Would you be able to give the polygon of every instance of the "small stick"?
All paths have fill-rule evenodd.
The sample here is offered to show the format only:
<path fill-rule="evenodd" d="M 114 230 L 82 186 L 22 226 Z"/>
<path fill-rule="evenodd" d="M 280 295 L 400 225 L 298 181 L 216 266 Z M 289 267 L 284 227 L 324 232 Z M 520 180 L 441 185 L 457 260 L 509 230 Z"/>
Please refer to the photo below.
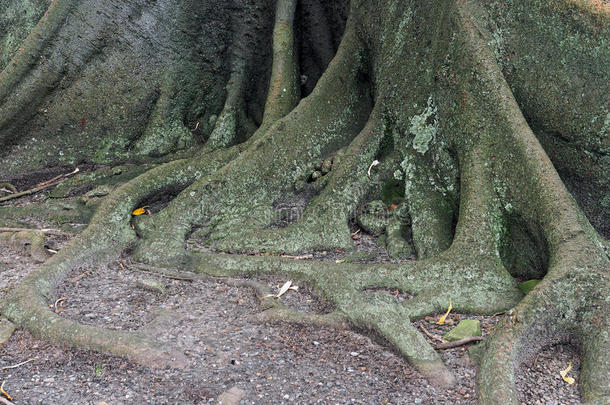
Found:
<path fill-rule="evenodd" d="M 68 280 L 71 281 L 69 282 L 75 283 L 79 281 L 81 279 L 89 275 L 90 273 L 88 270 Z"/>
<path fill-rule="evenodd" d="M 37 231 L 48 234 L 57 235 L 61 235 L 66 234 L 66 233 L 60 230 L 52 229 L 46 229 L 24 228 L 16 228 L 4 227 L 0 227 L 0 233 L 7 232 L 12 232 L 33 231 Z"/>
<path fill-rule="evenodd" d="M 27 360 L 17 364 L 10 366 L 8 366 L 2 367 L 2 370 L 6 370 L 16 368 L 28 363 L 32 361 L 36 360 L 36 358 L 31 358 Z"/>
<path fill-rule="evenodd" d="M 73 172 L 60 175 L 53 178 L 47 181 L 40 183 L 34 187 L 28 190 L 6 196 L 0 198 L 0 203 L 14 199 L 24 196 L 33 194 L 61 183 L 64 179 L 77 173 L 81 170 L 77 167 Z"/>
<path fill-rule="evenodd" d="M 424 327 L 422 323 L 419 324 L 421 330 L 423 331 L 425 335 L 442 343 L 446 343 L 446 341 L 437 335 L 432 334 Z"/>
<path fill-rule="evenodd" d="M 65 301 L 68 298 L 64 296 L 65 297 L 62 297 L 56 300 L 53 306 L 53 307 L 57 309 L 58 304 L 61 302 Z"/>
<path fill-rule="evenodd" d="M 13 399 L 11 395 L 6 392 L 3 387 L 6 382 L 6 380 L 4 380 L 0 386 L 0 398 L 4 398 L 1 396 L 4 395 L 8 400 L 12 400 Z"/>
<path fill-rule="evenodd" d="M 298 260 L 308 259 L 312 259 L 314 255 L 310 254 L 306 254 L 304 255 L 295 256 L 291 255 L 283 255 L 279 256 L 281 257 Z"/>
<path fill-rule="evenodd" d="M 448 342 L 440 344 L 436 346 L 436 349 L 447 349 L 456 347 L 464 345 L 471 342 L 484 340 L 484 338 L 480 336 L 475 336 L 471 337 L 467 337 L 453 342 Z"/>
<path fill-rule="evenodd" d="M 8 192 L 12 194 L 12 193 L 16 193 L 17 191 L 16 187 L 12 184 L 7 182 L 0 182 L 0 187 L 2 187 L 2 189 L 0 189 L 2 191 Z"/>

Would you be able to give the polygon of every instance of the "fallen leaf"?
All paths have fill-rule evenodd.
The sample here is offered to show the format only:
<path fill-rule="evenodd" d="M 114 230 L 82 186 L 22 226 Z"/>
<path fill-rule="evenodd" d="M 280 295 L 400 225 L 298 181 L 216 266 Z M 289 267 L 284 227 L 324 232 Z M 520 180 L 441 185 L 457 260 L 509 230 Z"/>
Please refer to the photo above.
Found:
<path fill-rule="evenodd" d="M 398 204 L 391 204 L 388 208 L 389 211 L 392 211 L 398 208 Z"/>
<path fill-rule="evenodd" d="M 293 286 L 291 280 L 289 280 L 280 288 L 278 293 L 274 295 L 275 294 L 268 294 L 262 297 L 263 298 L 268 298 L 272 297 L 275 298 L 279 298 L 289 290 L 299 291 L 298 290 L 298 286 Z"/>
<path fill-rule="evenodd" d="M 339 259 L 334 262 L 336 263 L 340 263 L 338 264 L 343 263 L 347 260 L 343 259 Z"/>
<path fill-rule="evenodd" d="M 571 384 L 570 385 L 575 383 L 575 379 L 567 376 L 568 372 L 571 370 L 572 366 L 570 362 L 567 362 L 567 368 L 565 369 L 560 371 L 560 374 L 563 380 L 569 384 Z"/>
<path fill-rule="evenodd" d="M 145 207 L 138 208 L 132 211 L 132 216 L 137 216 L 142 215 L 146 213 L 147 213 L 147 206 L 143 206 Z"/>
<path fill-rule="evenodd" d="M 298 287 L 296 286 L 292 286 L 292 281 L 287 281 L 280 289 L 277 295 L 275 296 L 278 298 L 280 297 L 289 290 L 298 290 Z"/>
<path fill-rule="evenodd" d="M 450 297 L 449 302 L 449 306 L 447 311 L 446 312 L 437 322 L 438 325 L 442 325 L 444 324 L 446 319 L 453 307 L 452 306 L 452 301 Z"/>

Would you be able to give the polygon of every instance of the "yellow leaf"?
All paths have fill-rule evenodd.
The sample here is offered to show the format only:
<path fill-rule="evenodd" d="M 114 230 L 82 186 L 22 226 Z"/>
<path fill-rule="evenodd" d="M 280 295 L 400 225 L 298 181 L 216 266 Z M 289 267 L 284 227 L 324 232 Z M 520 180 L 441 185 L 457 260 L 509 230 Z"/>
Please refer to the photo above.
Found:
<path fill-rule="evenodd" d="M 335 261 L 336 263 L 341 264 L 339 263 L 343 263 L 347 260 L 343 259 L 339 259 Z"/>
<path fill-rule="evenodd" d="M 450 297 L 450 299 L 449 306 L 447 311 L 446 312 L 437 322 L 438 325 L 442 325 L 444 324 L 446 319 L 453 307 L 452 306 L 452 301 Z"/>
<path fill-rule="evenodd" d="M 567 376 L 568 372 L 571 370 L 572 366 L 570 362 L 567 363 L 567 368 L 559 372 L 563 380 L 569 384 L 574 384 L 575 381 L 574 378 L 570 377 Z"/>
<path fill-rule="evenodd" d="M 133 216 L 137 216 L 145 214 L 147 212 L 146 209 L 147 208 L 146 206 L 144 207 L 138 208 L 133 211 L 132 214 Z"/>

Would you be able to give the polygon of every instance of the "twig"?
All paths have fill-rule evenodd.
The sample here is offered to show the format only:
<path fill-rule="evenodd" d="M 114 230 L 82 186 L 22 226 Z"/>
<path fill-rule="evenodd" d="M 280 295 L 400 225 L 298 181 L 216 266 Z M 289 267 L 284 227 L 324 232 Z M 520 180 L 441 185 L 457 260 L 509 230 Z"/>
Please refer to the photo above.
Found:
<path fill-rule="evenodd" d="M 81 279 L 91 274 L 90 273 L 88 270 L 87 270 L 82 273 L 68 280 L 71 281 L 69 282 L 75 283 L 79 281 Z"/>
<path fill-rule="evenodd" d="M 442 343 L 446 343 L 446 341 L 437 335 L 432 334 L 424 327 L 422 323 L 419 324 L 421 330 L 422 330 L 425 335 Z"/>
<path fill-rule="evenodd" d="M 52 229 L 46 229 L 24 228 L 16 228 L 4 227 L 0 227 L 0 233 L 5 232 L 13 232 L 34 231 L 38 231 L 47 234 L 58 235 L 62 235 L 67 234 L 67 233 L 60 230 Z"/>
<path fill-rule="evenodd" d="M 3 387 L 6 382 L 6 380 L 4 380 L 0 386 L 0 398 L 4 398 L 1 396 L 4 395 L 8 400 L 12 400 L 13 399 L 11 395 L 6 392 Z"/>
<path fill-rule="evenodd" d="M 16 193 L 17 191 L 16 187 L 12 184 L 8 182 L 0 182 L 0 187 L 2 187 L 1 191 L 3 191 L 11 193 Z"/>
<path fill-rule="evenodd" d="M 14 199 L 24 196 L 33 194 L 56 185 L 60 183 L 65 179 L 79 172 L 79 168 L 77 168 L 72 172 L 68 173 L 57 176 L 51 179 L 41 183 L 30 189 L 3 197 L 0 198 L 0 203 L 3 202 Z"/>
<path fill-rule="evenodd" d="M 484 340 L 484 338 L 480 336 L 473 336 L 471 337 L 467 337 L 456 341 L 443 343 L 436 346 L 436 349 L 447 349 L 456 347 L 464 345 L 471 342 Z"/>
<path fill-rule="evenodd" d="M 32 361 L 36 360 L 36 358 L 31 358 L 27 360 L 17 364 L 10 366 L 8 366 L 2 367 L 2 371 L 3 370 L 13 369 L 19 367 Z"/>
<path fill-rule="evenodd" d="M 307 254 L 303 255 L 296 256 L 292 255 L 281 255 L 280 257 L 298 260 L 308 259 L 312 259 L 313 258 L 313 254 Z"/>
<path fill-rule="evenodd" d="M 65 301 L 68 298 L 64 296 L 65 297 L 58 298 L 55 302 L 53 306 L 56 310 L 58 308 L 58 304 L 61 302 Z"/>

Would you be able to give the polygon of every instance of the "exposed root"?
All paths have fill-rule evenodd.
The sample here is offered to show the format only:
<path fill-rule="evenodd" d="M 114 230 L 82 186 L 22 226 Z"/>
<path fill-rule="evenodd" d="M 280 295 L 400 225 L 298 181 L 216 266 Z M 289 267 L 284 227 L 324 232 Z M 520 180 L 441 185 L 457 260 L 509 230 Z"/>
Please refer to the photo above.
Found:
<path fill-rule="evenodd" d="M 287 115 L 298 103 L 300 99 L 300 83 L 298 71 L 297 52 L 295 45 L 294 20 L 297 0 L 278 0 L 276 5 L 275 24 L 273 35 L 273 64 L 263 119 L 260 130 L 264 131 L 273 123 Z"/>
<path fill-rule="evenodd" d="M 448 196 L 430 186 L 429 181 L 434 170 L 430 166 L 426 160 L 422 161 L 421 156 L 416 156 L 417 152 L 411 148 L 405 152 L 401 166 L 405 167 L 405 176 L 410 180 L 406 182 L 405 196 L 409 209 L 414 245 L 419 259 L 426 259 L 447 249 L 452 244 L 455 202 Z"/>
<path fill-rule="evenodd" d="M 493 272 L 482 273 L 474 286 L 462 280 L 460 285 L 455 280 L 454 272 L 462 266 L 451 260 L 446 263 L 428 261 L 405 264 L 366 265 L 327 263 L 303 260 L 295 260 L 270 256 L 247 256 L 220 254 L 190 254 L 190 270 L 216 276 L 250 276 L 258 274 L 281 274 L 306 281 L 324 298 L 337 305 L 337 310 L 357 327 L 376 331 L 398 349 L 407 359 L 433 382 L 443 385 L 451 384 L 453 379 L 440 360 L 434 350 L 407 320 L 439 312 L 447 304 L 441 298 L 452 296 L 455 308 L 466 312 L 492 313 L 515 304 L 520 297 L 512 281 L 504 281 Z M 364 295 L 361 289 L 371 286 L 392 288 L 410 292 L 416 297 L 401 303 L 385 294 Z M 453 277 L 452 285 L 439 297 L 438 284 Z M 497 286 L 491 290 L 486 290 L 490 284 Z M 499 286 L 505 283 L 504 288 Z"/>
<path fill-rule="evenodd" d="M 211 232 L 218 226 L 221 231 L 237 226 L 244 228 L 255 229 L 267 226 L 273 222 L 272 207 L 273 202 L 289 192 L 297 181 L 302 180 L 313 170 L 314 161 L 330 155 L 354 137 L 362 128 L 370 112 L 370 100 L 367 88 L 358 83 L 359 68 L 362 64 L 359 40 L 349 28 L 336 56 L 313 93 L 299 104 L 288 116 L 272 125 L 267 131 L 246 144 L 247 149 L 236 159 L 212 175 L 201 179 L 185 190 L 160 213 L 146 219 L 141 230 L 144 241 L 135 252 L 137 261 L 163 263 L 172 266 L 172 262 L 183 255 L 185 237 L 195 227 L 208 227 Z M 309 127 L 300 124 L 301 120 L 309 122 Z M 249 218 L 246 223 L 241 218 Z"/>
<path fill-rule="evenodd" d="M 94 266 L 102 264 L 113 258 L 130 243 L 136 239 L 136 235 L 129 226 L 129 222 L 133 208 L 148 197 L 164 188 L 183 188 L 200 176 L 207 172 L 215 170 L 235 155 L 235 150 L 221 150 L 204 161 L 175 161 L 155 168 L 119 187 L 113 194 L 113 198 L 106 199 L 98 209 L 88 228 L 43 265 L 28 275 L 15 290 L 11 291 L 1 309 L 2 314 L 17 325 L 26 329 L 36 336 L 53 341 L 127 356 L 139 362 L 156 366 L 174 365 L 181 366 L 185 364 L 184 356 L 175 350 L 136 334 L 108 330 L 83 325 L 64 319 L 49 311 L 47 302 L 52 300 L 54 288 L 74 266 L 90 265 Z M 82 245 L 88 246 L 88 249 L 81 249 Z"/>
<path fill-rule="evenodd" d="M 0 89 L 0 100 L 4 100 L 14 89 L 27 73 L 43 51 L 49 44 L 69 14 L 73 9 L 77 2 L 73 0 L 60 0 L 53 3 L 22 46 L 22 50 L 12 59 L 10 63 L 1 74 Z M 2 114 L 0 117 L 0 128 L 3 128 L 6 124 L 9 117 Z"/>
<path fill-rule="evenodd" d="M 62 318 L 47 309 L 45 300 L 39 293 L 26 282 L 13 291 L 10 297 L 2 307 L 2 313 L 18 325 L 26 329 L 35 337 L 80 348 L 90 349 L 127 357 L 139 363 L 154 367 L 164 367 L 168 366 L 180 368 L 186 366 L 186 359 L 183 353 L 173 348 L 159 343 L 138 334 L 112 330 L 84 325 Z"/>
<path fill-rule="evenodd" d="M 610 309 L 606 300 L 598 297 L 609 297 L 608 278 L 610 263 L 597 241 L 596 233 L 585 219 L 566 189 L 524 118 L 497 64 L 492 62 L 491 53 L 481 38 L 486 33 L 473 17 L 474 10 L 464 5 L 459 10 L 471 56 L 477 63 L 481 77 L 473 91 L 486 91 L 485 96 L 475 97 L 487 106 L 494 105 L 493 117 L 482 117 L 482 121 L 499 123 L 497 134 L 502 134 L 501 143 L 493 146 L 491 160 L 498 159 L 497 178 L 503 178 L 506 191 L 499 194 L 506 206 L 519 212 L 526 218 L 539 223 L 546 242 L 549 256 L 549 267 L 544 280 L 515 307 L 504 321 L 495 328 L 482 360 L 479 380 L 481 404 L 518 404 L 514 382 L 515 368 L 545 344 L 570 337 L 579 340 L 585 354 L 597 351 L 599 346 L 592 339 L 600 340 L 599 328 L 590 326 L 592 321 L 601 326 L 608 324 L 607 314 Z M 589 357 L 593 368 L 584 372 L 583 397 L 592 401 L 608 396 L 607 386 L 600 388 L 599 381 L 608 380 L 610 368 L 606 359 L 602 361 Z M 484 114 L 484 105 L 473 105 L 472 110 Z M 607 348 L 608 340 L 601 337 L 602 345 Z M 597 303 L 590 306 L 587 302 Z"/>
<path fill-rule="evenodd" d="M 12 228 L 0 227 L 0 233 L 6 232 L 10 232 L 10 233 L 14 232 L 31 231 L 36 231 L 40 232 L 44 234 L 57 235 L 64 235 L 68 233 L 60 230 L 52 229 L 42 229 L 20 228 Z"/>
<path fill-rule="evenodd" d="M 365 127 L 335 162 L 332 170 L 328 175 L 329 179 L 321 193 L 310 201 L 297 221 L 285 228 L 274 230 L 256 230 L 243 236 L 235 235 L 217 243 L 216 247 L 220 250 L 257 250 L 270 252 L 294 254 L 310 250 L 329 249 L 352 250 L 353 245 L 348 224 L 349 217 L 366 196 L 381 185 L 379 179 L 385 177 L 376 175 L 373 181 L 367 175 L 367 169 L 378 154 L 384 141 L 384 133 L 385 127 L 381 118 L 379 109 L 374 109 Z"/>

